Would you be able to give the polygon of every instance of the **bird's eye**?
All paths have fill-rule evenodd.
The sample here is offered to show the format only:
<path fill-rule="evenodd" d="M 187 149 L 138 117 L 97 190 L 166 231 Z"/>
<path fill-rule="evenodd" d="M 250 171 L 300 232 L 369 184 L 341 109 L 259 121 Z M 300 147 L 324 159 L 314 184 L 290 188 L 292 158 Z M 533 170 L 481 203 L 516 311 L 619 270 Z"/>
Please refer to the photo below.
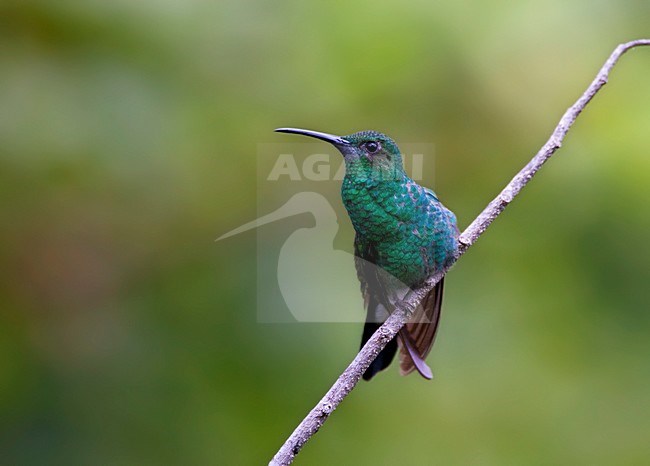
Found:
<path fill-rule="evenodd" d="M 381 146 L 379 142 L 375 141 L 369 141 L 364 144 L 364 146 L 365 150 L 370 154 L 374 154 L 380 150 Z"/>

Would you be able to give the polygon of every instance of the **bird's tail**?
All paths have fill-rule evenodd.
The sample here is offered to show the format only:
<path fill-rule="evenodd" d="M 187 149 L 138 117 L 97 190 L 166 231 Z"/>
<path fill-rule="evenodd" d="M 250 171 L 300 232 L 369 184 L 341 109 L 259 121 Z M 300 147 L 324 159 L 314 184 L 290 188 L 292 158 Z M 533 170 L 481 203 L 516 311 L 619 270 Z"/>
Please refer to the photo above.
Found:
<path fill-rule="evenodd" d="M 424 298 L 412 317 L 411 321 L 404 326 L 399 332 L 400 356 L 400 371 L 402 375 L 406 375 L 416 370 L 426 379 L 432 379 L 432 371 L 424 361 L 432 348 L 439 325 L 443 294 L 444 280 L 443 278 Z"/>

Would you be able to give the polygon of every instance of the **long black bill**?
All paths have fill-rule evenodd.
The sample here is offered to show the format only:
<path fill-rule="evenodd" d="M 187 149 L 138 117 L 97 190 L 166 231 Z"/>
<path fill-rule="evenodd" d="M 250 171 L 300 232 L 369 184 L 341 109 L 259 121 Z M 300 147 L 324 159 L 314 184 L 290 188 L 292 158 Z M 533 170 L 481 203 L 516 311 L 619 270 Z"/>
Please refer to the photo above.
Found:
<path fill-rule="evenodd" d="M 333 135 L 326 133 L 315 131 L 303 129 L 291 128 L 277 128 L 274 132 L 289 133 L 298 134 L 307 136 L 319 139 L 330 143 L 336 146 L 343 146 L 348 145 L 351 143 L 343 138 L 339 136 Z"/>

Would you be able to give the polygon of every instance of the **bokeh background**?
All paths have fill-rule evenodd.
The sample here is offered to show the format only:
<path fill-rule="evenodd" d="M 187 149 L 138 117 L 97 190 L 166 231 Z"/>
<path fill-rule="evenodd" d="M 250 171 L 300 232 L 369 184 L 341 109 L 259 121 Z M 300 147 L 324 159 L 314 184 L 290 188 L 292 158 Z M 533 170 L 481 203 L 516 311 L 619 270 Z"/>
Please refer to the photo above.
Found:
<path fill-rule="evenodd" d="M 357 352 L 359 324 L 259 324 L 256 312 L 256 232 L 215 243 L 215 237 L 257 216 L 256 154 L 260 143 L 296 141 L 270 130 L 290 125 L 343 133 L 374 127 L 401 140 L 436 144 L 435 189 L 465 227 L 542 144 L 567 106 L 581 93 L 617 43 L 649 35 L 650 4 L 646 1 L 442 2 L 158 1 L 4 1 L 0 5 L 0 261 L 0 463 L 8 465 L 207 465 L 264 464 Z M 579 119 L 559 153 L 448 276 L 442 328 L 430 360 L 436 379 L 400 378 L 394 368 L 359 386 L 301 453 L 296 464 L 541 464 L 638 465 L 650 463 L 650 248 L 646 245 L 650 232 L 650 50 L 637 49 L 624 56 L 607 86 Z M 347 248 L 352 226 L 343 220 L 335 245 Z M 274 226 L 276 235 L 290 235 L 289 227 Z"/>

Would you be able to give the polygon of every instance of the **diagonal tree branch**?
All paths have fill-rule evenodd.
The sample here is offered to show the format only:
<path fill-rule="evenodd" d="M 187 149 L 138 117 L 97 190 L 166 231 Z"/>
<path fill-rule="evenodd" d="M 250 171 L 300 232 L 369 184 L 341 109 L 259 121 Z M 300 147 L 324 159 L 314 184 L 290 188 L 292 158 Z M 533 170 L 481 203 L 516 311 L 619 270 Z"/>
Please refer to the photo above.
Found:
<path fill-rule="evenodd" d="M 396 335 L 409 319 L 420 301 L 441 279 L 451 267 L 447 267 L 429 277 L 425 283 L 409 292 L 402 302 L 370 339 L 325 395 L 303 420 L 279 450 L 269 464 L 273 466 L 290 464 L 303 446 L 319 429 L 331 414 L 356 385 L 362 375 L 379 353 Z M 531 160 L 488 205 L 460 236 L 460 246 L 456 261 L 478 239 L 542 166 L 560 147 L 565 136 L 581 112 L 603 86 L 607 83 L 609 74 L 618 60 L 626 51 L 639 46 L 650 46 L 650 39 L 641 39 L 621 44 L 614 50 L 587 89 L 580 97 L 564 114 L 549 139 Z"/>

